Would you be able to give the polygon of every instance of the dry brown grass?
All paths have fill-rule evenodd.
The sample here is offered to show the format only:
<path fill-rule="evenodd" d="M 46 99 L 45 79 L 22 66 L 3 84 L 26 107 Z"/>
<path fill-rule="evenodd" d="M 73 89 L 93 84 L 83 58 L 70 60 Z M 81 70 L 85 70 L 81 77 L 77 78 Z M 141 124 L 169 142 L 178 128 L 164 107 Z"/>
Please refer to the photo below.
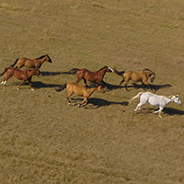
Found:
<path fill-rule="evenodd" d="M 181 101 L 184 101 L 183 83 L 184 75 L 184 43 L 183 38 L 184 26 L 184 4 L 182 0 L 168 1 L 169 0 L 155 1 L 138 0 L 140 1 L 82 0 L 53 1 L 45 0 L 36 1 L 10 0 L 4 1 L 0 0 L 0 19 L 1 25 L 0 34 L 1 42 L 0 57 L 1 71 L 12 64 L 16 58 L 21 57 L 35 58 L 48 53 L 54 63 L 45 63 L 40 69 L 45 75 L 40 78 L 34 76 L 32 81 L 35 92 L 31 91 L 27 82 L 19 91 L 15 90 L 20 82 L 12 77 L 7 83 L 7 87 L 0 86 L 1 99 L 0 130 L 1 145 L 0 150 L 0 183 L 110 183 L 127 183 L 138 184 L 143 183 L 147 184 L 157 183 L 161 184 L 184 183 L 183 148 L 184 127 L 183 123 L 184 107 L 173 103 L 168 105 L 164 112 L 162 120 L 153 112 L 155 108 L 147 104 L 137 113 L 133 112 L 138 100 L 127 106 L 127 101 L 138 92 L 144 90 L 139 86 L 134 86 L 130 82 L 130 92 L 118 87 L 121 77 L 112 73 L 107 73 L 104 79 L 108 84 L 109 90 L 104 94 L 96 92 L 91 97 L 87 106 L 83 108 L 79 108 L 74 104 L 83 99 L 73 96 L 73 104 L 70 108 L 65 101 L 66 91 L 58 93 L 54 90 L 54 86 L 75 81 L 77 76 L 65 73 L 72 68 L 87 68 L 93 71 L 97 70 L 106 65 L 122 70 L 141 70 L 148 67 L 157 73 L 154 83 L 158 87 L 157 94 L 169 95 L 179 93 Z M 173 87 L 166 87 L 167 83 Z"/>

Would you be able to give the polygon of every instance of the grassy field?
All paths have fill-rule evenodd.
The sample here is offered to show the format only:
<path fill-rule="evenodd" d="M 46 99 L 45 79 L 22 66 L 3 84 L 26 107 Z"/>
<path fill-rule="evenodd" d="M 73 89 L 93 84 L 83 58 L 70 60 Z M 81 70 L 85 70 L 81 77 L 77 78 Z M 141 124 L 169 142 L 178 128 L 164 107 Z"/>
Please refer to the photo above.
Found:
<path fill-rule="evenodd" d="M 136 1 L 130 0 L 126 1 L 116 0 L 65 0 L 61 1 L 55 0 L 34 0 L 30 1 L 16 0 L 0 0 L 0 64 L 1 72 L 18 58 L 24 57 L 35 58 L 45 54 L 49 55 L 53 63 L 44 63 L 40 69 L 44 75 L 39 78 L 35 75 L 32 80 L 35 91 L 31 91 L 28 83 L 23 84 L 19 91 L 16 89 L 20 82 L 13 77 L 8 81 L 6 86 L 0 86 L 0 102 L 1 106 L 0 113 L 0 183 L 14 183 L 21 184 L 32 183 L 85 184 L 89 183 L 102 184 L 175 184 L 184 183 L 184 138 L 184 107 L 173 103 L 168 104 L 163 113 L 163 119 L 152 113 L 156 108 L 146 103 L 139 112 L 133 112 L 139 100 L 138 99 L 127 105 L 128 100 L 139 92 L 144 91 L 140 83 L 135 84 L 130 81 L 129 86 L 130 91 L 126 91 L 123 85 L 119 88 L 118 84 L 123 78 L 113 73 L 106 73 L 104 80 L 109 85 L 106 93 L 95 92 L 91 97 L 87 106 L 78 108 L 77 104 L 83 99 L 72 95 L 72 105 L 68 106 L 65 101 L 66 90 L 59 93 L 54 90 L 54 86 L 76 81 L 76 75 L 66 73 L 73 68 L 86 68 L 92 71 L 96 71 L 106 65 L 121 71 L 126 70 L 138 71 L 148 67 L 156 73 L 154 84 L 157 89 L 156 94 L 166 95 L 179 94 L 181 101 L 184 102 L 183 82 L 184 78 L 184 0 L 171 1 L 167 0 L 140 0 Z M 6 76 L 1 76 L 1 81 Z M 79 84 L 84 85 L 82 80 Z"/>

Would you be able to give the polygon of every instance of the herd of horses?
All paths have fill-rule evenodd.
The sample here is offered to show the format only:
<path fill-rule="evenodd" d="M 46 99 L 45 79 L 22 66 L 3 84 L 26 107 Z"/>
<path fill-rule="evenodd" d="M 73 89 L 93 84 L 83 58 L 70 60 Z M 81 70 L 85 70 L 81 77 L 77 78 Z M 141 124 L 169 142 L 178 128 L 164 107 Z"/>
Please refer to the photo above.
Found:
<path fill-rule="evenodd" d="M 74 92 L 78 96 L 83 96 L 83 101 L 78 106 L 84 106 L 88 103 L 88 99 L 92 94 L 93 92 L 97 90 L 104 93 L 107 89 L 107 85 L 103 79 L 107 71 L 108 72 L 112 72 L 119 75 L 123 77 L 123 79 L 119 85 L 125 82 L 125 88 L 128 92 L 128 84 L 130 80 L 137 82 L 141 82 L 143 86 L 149 87 L 152 91 L 154 90 L 148 82 L 149 77 L 152 83 L 155 78 L 155 73 L 149 69 L 145 69 L 141 71 L 137 72 L 129 70 L 127 71 L 117 71 L 116 68 L 113 69 L 105 65 L 104 67 L 95 72 L 84 69 L 75 69 L 74 73 L 78 76 L 76 82 L 65 84 L 61 87 L 59 89 L 55 88 L 56 91 L 61 91 L 66 88 L 67 90 L 67 96 L 66 100 L 70 106 L 71 102 L 70 97 Z M 31 90 L 35 91 L 32 87 L 31 80 L 33 75 L 41 76 L 42 74 L 39 69 L 44 62 L 52 63 L 51 58 L 47 55 L 43 55 L 38 58 L 33 59 L 25 58 L 20 58 L 16 59 L 14 63 L 9 67 L 5 68 L 3 72 L 0 75 L 1 77 L 6 73 L 7 75 L 0 84 L 5 85 L 9 78 L 14 77 L 17 79 L 21 80 L 21 82 L 17 88 L 18 90 L 22 84 L 28 80 Z M 153 112 L 155 113 L 159 112 L 159 117 L 161 117 L 161 112 L 169 102 L 174 102 L 180 105 L 182 105 L 178 95 L 173 95 L 169 97 L 158 95 L 148 92 L 140 92 L 134 97 L 130 101 L 140 96 L 140 101 L 135 110 L 135 111 L 139 110 L 141 106 L 147 102 L 154 106 L 158 106 L 159 110 Z M 95 86 L 88 86 L 87 81 L 92 82 L 96 84 Z M 77 84 L 83 79 L 85 86 Z M 24 71 L 19 69 L 23 67 L 27 67 Z"/>

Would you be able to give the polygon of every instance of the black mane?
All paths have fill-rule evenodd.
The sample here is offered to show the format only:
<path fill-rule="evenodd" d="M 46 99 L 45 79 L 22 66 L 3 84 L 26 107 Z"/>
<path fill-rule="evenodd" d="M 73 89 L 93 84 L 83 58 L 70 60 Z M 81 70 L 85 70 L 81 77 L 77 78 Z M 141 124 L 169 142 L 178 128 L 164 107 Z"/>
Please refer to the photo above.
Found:
<path fill-rule="evenodd" d="M 45 57 L 45 56 L 49 56 L 47 55 L 43 55 L 38 58 L 34 58 L 37 59 L 41 59 Z"/>
<path fill-rule="evenodd" d="M 107 66 L 106 66 L 102 67 L 102 68 L 97 71 L 99 71 L 104 70 L 102 69 L 107 68 Z"/>

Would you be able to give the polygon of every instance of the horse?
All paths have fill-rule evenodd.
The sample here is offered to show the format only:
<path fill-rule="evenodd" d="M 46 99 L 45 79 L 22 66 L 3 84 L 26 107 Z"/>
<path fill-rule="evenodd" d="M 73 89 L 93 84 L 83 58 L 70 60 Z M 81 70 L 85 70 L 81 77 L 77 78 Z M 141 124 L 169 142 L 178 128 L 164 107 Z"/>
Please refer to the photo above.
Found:
<path fill-rule="evenodd" d="M 6 72 L 7 74 L 7 76 L 5 77 L 1 83 L 1 85 L 5 85 L 9 78 L 11 78 L 13 76 L 18 79 L 23 81 L 21 81 L 21 82 L 17 88 L 18 91 L 20 87 L 25 81 L 28 81 L 31 88 L 31 90 L 35 91 L 34 90 L 32 87 L 31 80 L 33 75 L 42 75 L 42 74 L 39 70 L 38 68 L 33 68 L 24 70 L 20 70 L 16 68 L 12 67 L 8 67 L 6 68 L 5 68 L 3 73 L 0 74 L 0 76 L 3 76 Z"/>
<path fill-rule="evenodd" d="M 146 85 L 151 88 L 152 92 L 153 90 L 150 85 L 147 81 L 149 77 L 150 77 L 152 84 L 153 82 L 156 74 L 152 71 L 151 70 L 146 68 L 146 69 L 143 70 L 139 72 L 132 71 L 130 70 L 126 71 L 122 71 L 120 72 L 115 69 L 114 70 L 115 73 L 122 76 L 123 78 L 124 79 L 120 82 L 119 87 L 125 80 L 125 87 L 128 92 L 127 84 L 128 85 L 129 80 L 131 80 L 135 82 L 142 82 L 143 85 Z"/>
<path fill-rule="evenodd" d="M 139 92 L 136 96 L 132 97 L 132 100 L 131 98 L 130 103 L 135 99 L 139 97 L 140 95 L 140 101 L 134 111 L 140 110 L 140 107 L 146 103 L 147 102 L 153 106 L 157 106 L 160 108 L 157 110 L 153 112 L 155 113 L 159 113 L 159 117 L 162 118 L 161 113 L 164 108 L 165 108 L 168 103 L 173 102 L 178 103 L 176 104 L 182 105 L 181 101 L 180 100 L 178 95 L 173 95 L 168 97 L 160 95 L 157 95 L 150 92 Z"/>
<path fill-rule="evenodd" d="M 79 107 L 84 106 L 88 103 L 88 99 L 92 94 L 93 92 L 97 90 L 103 93 L 105 92 L 103 88 L 101 86 L 93 87 L 88 87 L 79 85 L 73 82 L 71 83 L 65 84 L 59 89 L 57 89 L 55 88 L 56 91 L 61 91 L 65 89 L 66 87 L 67 89 L 67 96 L 66 100 L 68 103 L 68 105 L 71 105 L 70 97 L 74 92 L 75 94 L 75 95 L 83 97 L 83 101 L 79 104 L 78 105 Z"/>
<path fill-rule="evenodd" d="M 87 87 L 87 82 L 85 81 L 96 82 L 102 86 L 103 87 L 102 85 L 105 85 L 106 88 L 106 84 L 103 80 L 104 76 L 106 72 L 114 72 L 114 70 L 107 66 L 104 66 L 104 67 L 97 71 L 93 72 L 86 69 L 79 69 L 77 72 L 77 79 L 76 83 L 78 84 L 82 78 Z"/>
<path fill-rule="evenodd" d="M 21 58 L 17 58 L 13 64 L 10 66 L 13 67 L 16 65 L 16 68 L 20 69 L 21 68 L 24 66 L 27 68 L 38 68 L 38 70 L 45 61 L 46 61 L 50 63 L 52 63 L 52 62 L 51 58 L 47 55 L 43 55 L 38 58 L 32 59 L 24 58 L 26 57 Z"/>

